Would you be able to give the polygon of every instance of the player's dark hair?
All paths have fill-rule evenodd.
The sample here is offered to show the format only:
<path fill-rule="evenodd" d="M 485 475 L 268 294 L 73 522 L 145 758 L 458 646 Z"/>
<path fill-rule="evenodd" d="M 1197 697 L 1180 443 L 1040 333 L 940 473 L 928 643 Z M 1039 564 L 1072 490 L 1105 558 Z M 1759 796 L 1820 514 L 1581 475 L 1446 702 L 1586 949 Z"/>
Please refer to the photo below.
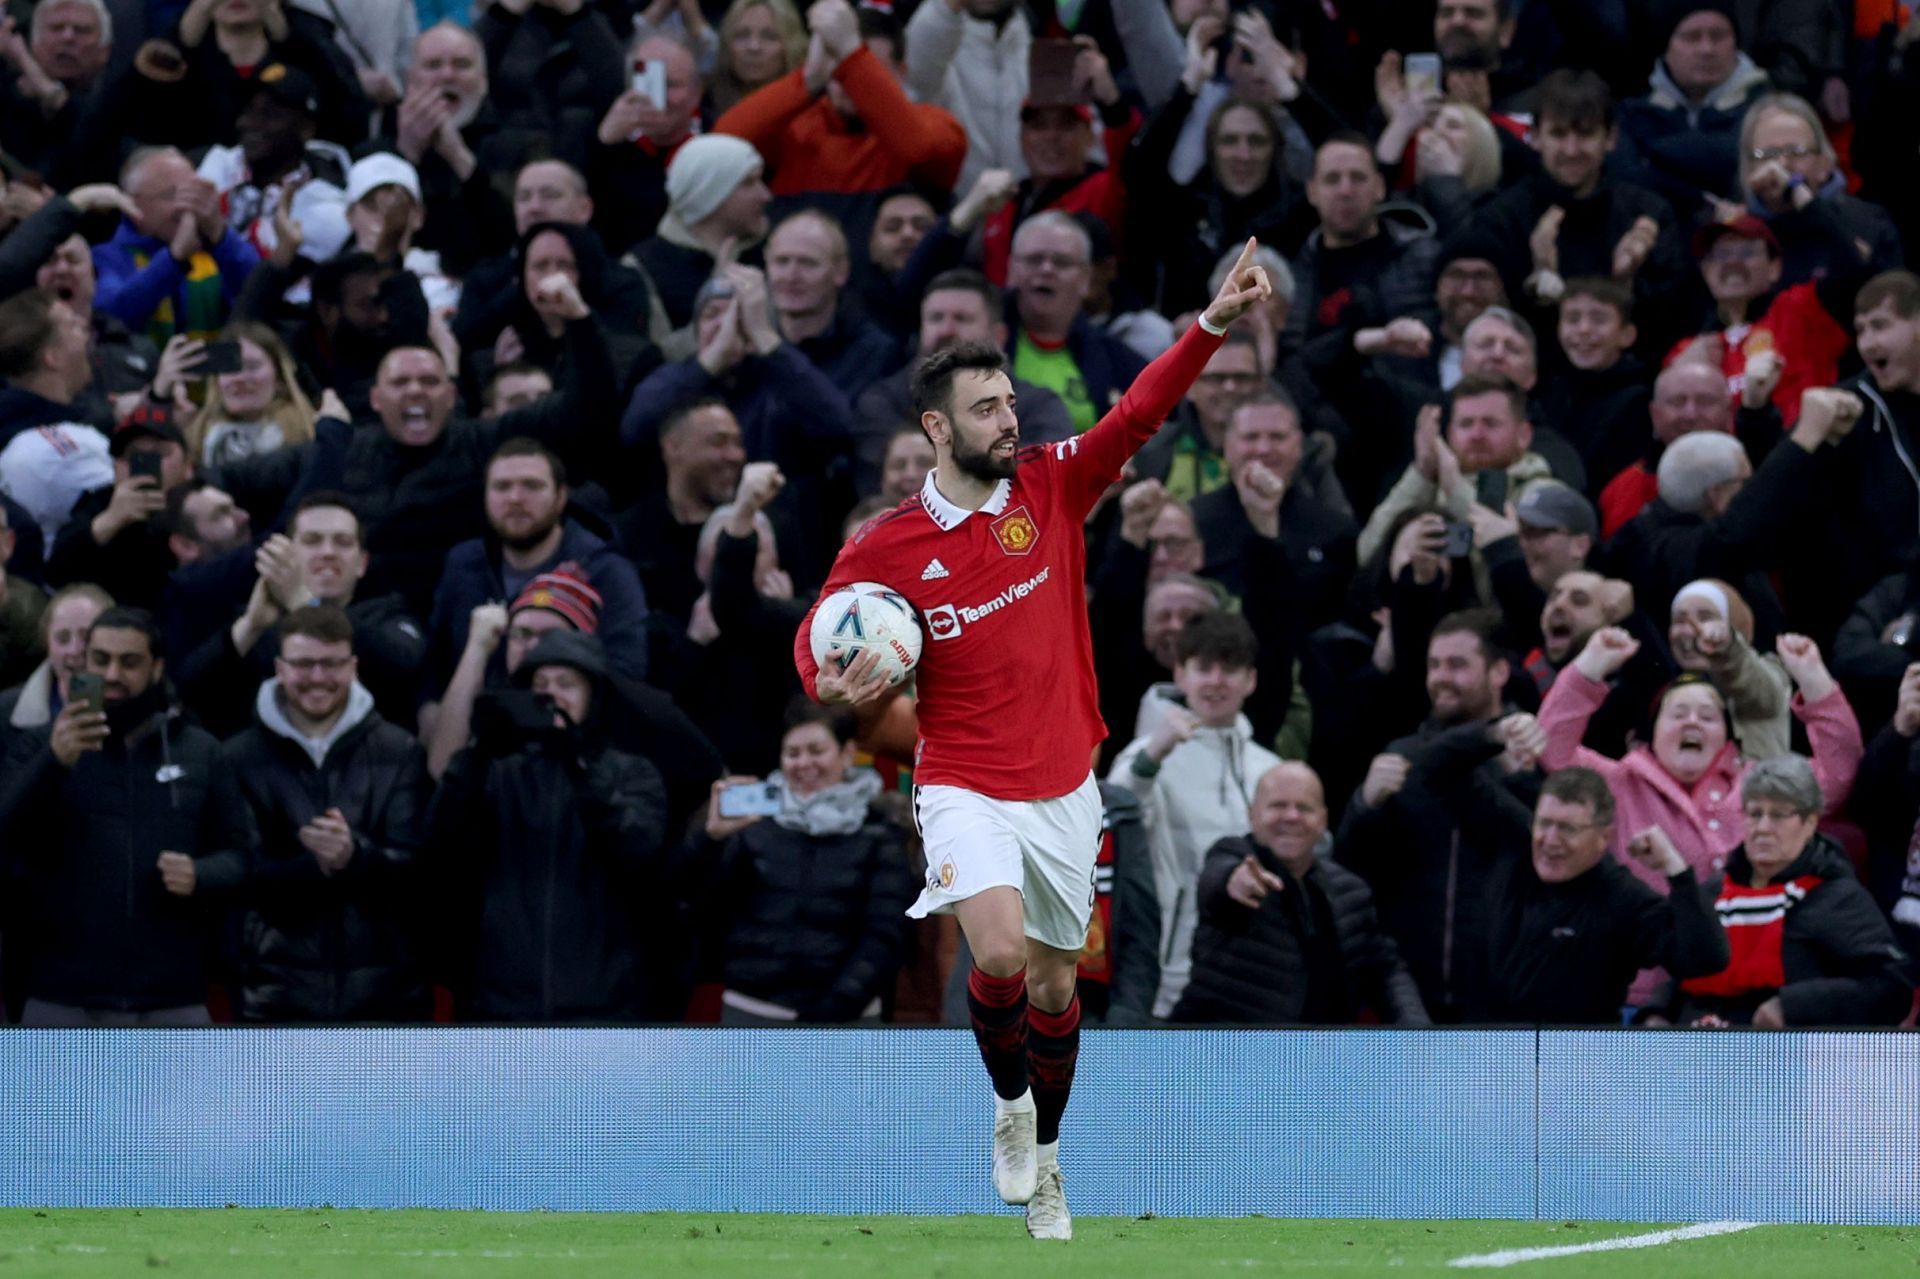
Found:
<path fill-rule="evenodd" d="M 1631 288 L 1607 277 L 1585 276 L 1568 280 L 1560 302 L 1562 308 L 1568 300 L 1578 297 L 1589 298 L 1616 311 L 1623 324 L 1631 322 L 1633 301 Z"/>
<path fill-rule="evenodd" d="M 118 605 L 107 609 L 99 615 L 88 629 L 89 643 L 94 633 L 103 630 L 125 630 L 136 631 L 146 636 L 150 656 L 156 660 L 164 657 L 163 632 L 149 610 L 130 606 Z"/>
<path fill-rule="evenodd" d="M 782 737 L 797 728 L 817 723 L 829 731 L 837 743 L 843 746 L 854 740 L 857 733 L 857 720 L 849 708 L 819 704 L 801 694 L 791 701 L 784 719 Z"/>
<path fill-rule="evenodd" d="M 337 606 L 323 604 L 304 606 L 289 613 L 278 627 L 281 641 L 297 636 L 304 636 L 325 643 L 353 643 L 354 628 L 346 612 Z"/>
<path fill-rule="evenodd" d="M 1602 132 L 1613 127 L 1616 113 L 1613 97 L 1604 80 L 1592 71 L 1561 68 L 1550 73 L 1541 81 L 1537 91 L 1535 117 L 1538 122 L 1556 121 L 1578 132 Z"/>
<path fill-rule="evenodd" d="M 1497 609 L 1485 608 L 1462 609 L 1444 616 L 1431 632 L 1429 642 L 1452 634 L 1471 634 L 1478 642 L 1479 651 L 1488 664 L 1505 659 L 1506 655 L 1497 642 L 1496 637 L 1503 622 L 1503 616 Z"/>
<path fill-rule="evenodd" d="M 1249 669 L 1257 666 L 1259 651 L 1258 640 L 1251 626 L 1243 616 L 1219 608 L 1196 616 L 1189 621 L 1176 639 L 1177 662 L 1200 661 L 1234 669 Z"/>
<path fill-rule="evenodd" d="M 1568 767 L 1549 774 L 1541 789 L 1541 798 L 1552 798 L 1566 803 L 1587 805 L 1590 809 L 1598 826 L 1611 826 L 1617 817 L 1615 800 L 1604 777 L 1596 771 L 1583 767 Z"/>
<path fill-rule="evenodd" d="M 1004 352 L 990 344 L 975 342 L 960 342 L 924 357 L 912 372 L 910 386 L 915 420 L 920 421 L 929 410 L 951 415 L 951 397 L 954 380 L 962 372 L 1000 373 L 1006 371 L 1007 361 Z"/>
<path fill-rule="evenodd" d="M 552 480 L 556 488 L 566 487 L 568 481 L 566 467 L 559 455 L 538 440 L 528 436 L 515 436 L 504 441 L 496 448 L 488 460 L 486 471 L 490 473 L 494 463 L 506 458 L 523 457 L 537 457 L 545 459 L 550 469 Z"/>

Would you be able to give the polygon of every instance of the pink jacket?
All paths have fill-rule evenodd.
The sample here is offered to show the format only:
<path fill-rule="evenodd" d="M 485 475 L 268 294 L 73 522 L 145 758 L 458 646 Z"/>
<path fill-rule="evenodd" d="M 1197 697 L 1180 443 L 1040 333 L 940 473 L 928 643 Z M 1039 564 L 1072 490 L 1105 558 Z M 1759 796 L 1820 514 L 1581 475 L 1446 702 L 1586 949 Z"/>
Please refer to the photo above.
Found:
<path fill-rule="evenodd" d="M 1648 745 L 1635 745 L 1623 759 L 1615 760 L 1579 745 L 1591 718 L 1609 691 L 1570 666 L 1559 674 L 1542 703 L 1538 717 L 1548 742 L 1541 762 L 1548 773 L 1574 765 L 1592 769 L 1606 778 L 1618 806 L 1612 853 L 1648 886 L 1665 896 L 1666 880 L 1625 854 L 1624 841 L 1650 825 L 1662 827 L 1703 885 L 1717 884 L 1729 854 L 1745 840 L 1740 785 L 1749 765 L 1731 739 L 1691 789 L 1678 782 L 1659 764 Z M 1812 749 L 1812 764 L 1830 815 L 1842 806 L 1850 791 L 1865 751 L 1859 724 L 1843 693 L 1838 689 L 1811 706 L 1796 692 L 1790 709 L 1806 725 Z"/>

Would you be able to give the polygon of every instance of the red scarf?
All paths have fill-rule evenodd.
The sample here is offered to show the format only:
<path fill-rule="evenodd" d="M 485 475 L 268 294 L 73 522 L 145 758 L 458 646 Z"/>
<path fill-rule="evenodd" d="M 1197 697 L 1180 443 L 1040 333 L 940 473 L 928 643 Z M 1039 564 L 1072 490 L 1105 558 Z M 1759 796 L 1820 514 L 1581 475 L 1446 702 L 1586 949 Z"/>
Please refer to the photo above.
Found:
<path fill-rule="evenodd" d="M 1685 980 L 1681 987 L 1690 994 L 1723 997 L 1739 997 L 1754 992 L 1779 990 L 1785 983 L 1782 956 L 1785 917 L 1823 880 L 1819 876 L 1803 875 L 1783 883 L 1754 888 L 1736 882 L 1730 875 L 1724 881 L 1714 906 L 1730 943 L 1731 960 L 1727 968 L 1710 976 Z"/>

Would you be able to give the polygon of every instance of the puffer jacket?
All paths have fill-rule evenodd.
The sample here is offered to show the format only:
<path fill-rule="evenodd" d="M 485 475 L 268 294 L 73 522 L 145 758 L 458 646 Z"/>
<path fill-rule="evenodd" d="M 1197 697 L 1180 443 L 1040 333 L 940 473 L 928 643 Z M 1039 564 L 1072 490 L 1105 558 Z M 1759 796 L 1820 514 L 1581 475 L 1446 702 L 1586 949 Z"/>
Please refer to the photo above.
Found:
<path fill-rule="evenodd" d="M 570 13 L 538 4 L 519 16 L 502 6 L 490 6 L 472 25 L 486 50 L 491 103 L 507 127 L 548 135 L 558 156 L 584 169 L 586 149 L 602 116 L 628 85 L 624 33 L 617 33 L 600 7 L 587 4 Z"/>
<path fill-rule="evenodd" d="M 1622 170 L 1669 199 L 1685 225 L 1700 206 L 1703 193 L 1734 198 L 1739 166 L 1737 152 L 1741 121 L 1748 106 L 1770 88 L 1766 73 L 1742 52 L 1730 77 L 1695 107 L 1672 78 L 1662 58 L 1649 75 L 1649 94 L 1619 103 L 1619 160 Z"/>
<path fill-rule="evenodd" d="M 1392 939 L 1381 928 L 1367 884 L 1356 874 L 1325 857 L 1332 840 L 1323 837 L 1312 866 L 1301 879 L 1293 879 L 1273 852 L 1251 836 L 1222 840 L 1209 851 L 1199 882 L 1200 925 L 1194 940 L 1192 974 L 1185 992 L 1169 1019 L 1176 1022 L 1282 1024 L 1299 1022 L 1307 1003 L 1308 960 L 1306 950 L 1312 932 L 1330 917 L 1346 972 L 1338 999 L 1350 1019 L 1365 1008 L 1392 1025 L 1430 1025 L 1416 986 Z M 1233 900 L 1226 890 L 1232 873 L 1248 855 L 1287 880 L 1287 887 L 1251 909 Z"/>
<path fill-rule="evenodd" d="M 841 833 L 813 833 L 789 828 L 776 819 L 761 820 L 734 835 L 719 850 L 718 903 L 722 910 L 721 969 L 727 989 L 797 1012 L 799 1021 L 855 1021 L 875 997 L 889 990 L 907 949 L 910 924 L 905 912 L 917 895 L 901 828 L 870 812 L 856 829 Z"/>
<path fill-rule="evenodd" d="M 1393 318 L 1409 316 L 1423 320 L 1438 332 L 1438 319 L 1433 292 L 1439 248 L 1431 218 L 1421 210 L 1405 206 L 1383 206 L 1379 242 L 1374 248 L 1372 268 L 1353 284 L 1354 306 L 1359 310 L 1357 324 L 1384 324 Z M 1314 230 L 1291 265 L 1297 289 L 1280 346 L 1284 354 L 1298 351 L 1310 338 L 1339 325 L 1323 322 L 1319 277 L 1323 246 L 1322 231 Z"/>
<path fill-rule="evenodd" d="M 16 755 L 0 788 L 0 850 L 27 875 L 34 932 L 28 993 L 34 998 L 93 1010 L 142 1011 L 202 1004 L 207 992 L 206 953 L 211 936 L 212 909 L 241 882 L 255 837 L 247 809 L 214 737 L 187 723 L 157 688 L 109 712 L 112 734 L 103 750 L 83 754 L 72 768 L 62 767 L 50 747 L 50 726 L 33 730 L 36 740 Z M 172 895 L 163 885 L 156 863 L 163 850 L 189 854 L 196 862 L 197 886 L 190 898 Z"/>
<path fill-rule="evenodd" d="M 536 669 L 556 658 L 587 671 L 594 685 L 594 708 L 582 729 L 518 745 L 498 757 L 485 739 L 453 758 L 430 811 L 428 842 L 449 926 L 443 940 L 455 994 L 468 1014 L 482 1021 L 549 1022 L 633 1020 L 661 1015 L 656 986 L 678 985 L 677 956 L 662 954 L 655 934 L 641 926 L 648 908 L 671 896 L 674 861 L 663 840 L 667 807 L 663 783 L 652 763 L 607 745 L 603 727 L 611 694 L 603 657 L 592 637 L 562 632 L 545 637 L 515 675 L 523 687 Z"/>
<path fill-rule="evenodd" d="M 1900 1022 L 1910 1007 L 1913 985 L 1903 966 L 1905 959 L 1887 920 L 1865 887 L 1855 877 L 1847 854 L 1829 837 L 1816 833 L 1798 858 L 1767 881 L 1782 886 L 1786 905 L 1780 940 L 1781 967 L 1785 982 L 1776 990 L 1755 990 L 1739 996 L 1688 995 L 1678 1020 L 1684 1024 L 1707 1012 L 1734 1023 L 1748 1023 L 1759 1004 L 1777 995 L 1787 1027 L 1890 1025 Z M 1748 884 L 1752 871 L 1743 845 L 1729 857 L 1725 881 L 1710 881 L 1701 891 L 1707 902 L 1714 902 L 1724 883 Z M 1721 918 L 1731 937 L 1742 925 L 1740 913 L 1721 908 Z M 1796 886 L 1793 882 L 1810 877 L 1818 882 Z"/>
<path fill-rule="evenodd" d="M 1248 811 L 1258 779 L 1283 760 L 1255 742 L 1251 723 L 1244 714 L 1226 728 L 1198 727 L 1189 740 L 1176 746 L 1155 771 L 1144 746 L 1178 694 L 1171 684 L 1152 686 L 1142 698 L 1136 737 L 1116 758 L 1107 779 L 1110 784 L 1129 790 L 1139 799 L 1147 830 L 1161 920 L 1161 978 L 1153 1015 L 1164 1018 L 1172 1012 L 1190 979 L 1192 946 L 1199 919 L 1199 879 L 1208 850 L 1220 840 L 1246 834 Z"/>
<path fill-rule="evenodd" d="M 277 678 L 259 687 L 255 725 L 226 743 L 223 756 L 237 779 L 261 834 L 259 849 L 248 869 L 242 925 L 242 1009 L 247 1021 L 327 1022 L 425 1019 L 431 1008 L 417 943 L 416 857 L 422 841 L 431 789 L 422 749 L 414 737 L 382 719 L 373 708 L 372 694 L 355 682 L 349 704 L 318 760 L 284 713 Z M 339 809 L 354 837 L 354 853 L 343 870 L 329 876 L 299 840 L 300 829 L 330 809 Z"/>

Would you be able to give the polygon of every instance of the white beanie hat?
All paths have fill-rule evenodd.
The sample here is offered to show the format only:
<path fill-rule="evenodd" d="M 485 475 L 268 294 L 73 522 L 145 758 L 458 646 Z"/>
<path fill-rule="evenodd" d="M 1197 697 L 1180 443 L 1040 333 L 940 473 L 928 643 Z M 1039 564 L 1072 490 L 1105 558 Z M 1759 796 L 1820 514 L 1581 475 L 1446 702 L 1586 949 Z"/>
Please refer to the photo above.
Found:
<path fill-rule="evenodd" d="M 423 201 L 417 169 L 403 157 L 387 152 L 379 152 L 364 157 L 353 164 L 347 176 L 346 201 L 350 207 L 381 186 L 396 185 L 404 189 L 417 205 Z"/>
<path fill-rule="evenodd" d="M 725 134 L 704 134 L 690 139 L 679 148 L 667 169 L 666 190 L 671 210 L 685 226 L 692 227 L 711 215 L 749 175 L 762 167 L 762 160 L 756 149 L 745 140 Z"/>

